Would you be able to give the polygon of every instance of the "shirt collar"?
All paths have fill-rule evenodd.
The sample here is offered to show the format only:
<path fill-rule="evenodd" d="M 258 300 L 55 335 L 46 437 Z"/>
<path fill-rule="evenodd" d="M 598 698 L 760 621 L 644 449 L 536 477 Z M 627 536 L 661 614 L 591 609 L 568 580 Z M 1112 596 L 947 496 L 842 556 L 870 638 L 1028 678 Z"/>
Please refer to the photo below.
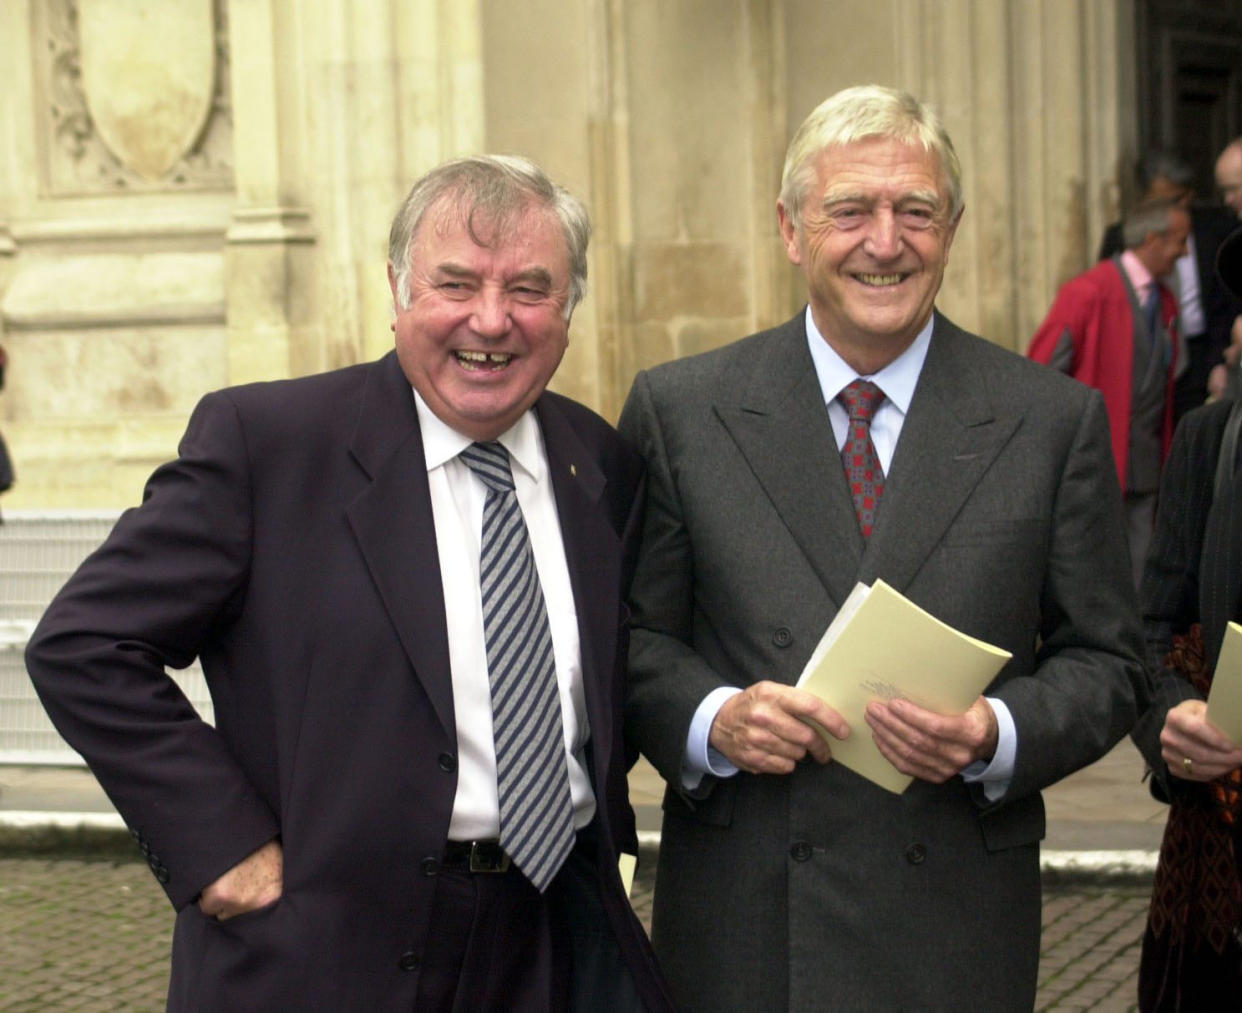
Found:
<path fill-rule="evenodd" d="M 908 348 L 891 363 L 878 372 L 862 378 L 874 381 L 883 391 L 886 399 L 901 411 L 903 415 L 907 413 L 929 349 L 934 322 L 934 313 Z M 805 314 L 806 333 L 812 358 L 826 404 L 834 401 L 842 389 L 860 375 L 844 361 L 817 330 L 808 304 Z"/>
<path fill-rule="evenodd" d="M 427 468 L 429 472 L 457 457 L 474 440 L 449 426 L 430 409 L 417 390 L 411 388 L 416 404 Z M 542 481 L 546 473 L 546 459 L 541 451 L 542 445 L 541 432 L 532 411 L 527 410 L 510 429 L 500 435 L 497 439 L 509 452 L 511 460 L 537 483 Z"/>
<path fill-rule="evenodd" d="M 1142 299 L 1147 295 L 1148 288 L 1155 280 L 1149 271 L 1132 250 L 1125 250 L 1121 255 L 1120 259 L 1123 270 L 1136 294 Z"/>

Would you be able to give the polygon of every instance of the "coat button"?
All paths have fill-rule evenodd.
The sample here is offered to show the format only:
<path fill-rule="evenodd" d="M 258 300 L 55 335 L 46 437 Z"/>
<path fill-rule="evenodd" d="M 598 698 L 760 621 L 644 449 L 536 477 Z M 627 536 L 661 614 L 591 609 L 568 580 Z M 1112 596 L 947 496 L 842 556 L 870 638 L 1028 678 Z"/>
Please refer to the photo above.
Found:
<path fill-rule="evenodd" d="M 926 859 L 926 847 L 922 844 L 916 843 L 909 846 L 906 851 L 905 856 L 908 862 L 913 865 L 921 864 Z"/>
<path fill-rule="evenodd" d="M 446 753 L 439 754 L 438 763 L 441 770 L 447 773 L 453 773 L 457 768 L 456 758 L 452 754 Z"/>
<path fill-rule="evenodd" d="M 803 841 L 798 841 L 793 844 L 790 849 L 790 855 L 795 861 L 802 862 L 808 861 L 813 856 L 813 847 L 809 842 Z"/>
<path fill-rule="evenodd" d="M 162 884 L 168 884 L 170 877 L 170 875 L 167 869 L 161 865 L 155 871 L 155 876 L 158 882 Z"/>
<path fill-rule="evenodd" d="M 432 877 L 438 874 L 440 862 L 435 856 L 429 856 L 420 861 L 420 870 L 424 876 Z"/>
<path fill-rule="evenodd" d="M 779 648 L 785 648 L 790 646 L 793 642 L 793 632 L 786 626 L 779 626 L 773 631 L 772 638 L 773 644 Z"/>
<path fill-rule="evenodd" d="M 419 965 L 419 959 L 417 954 L 412 951 L 407 951 L 401 955 L 398 964 L 400 969 L 404 971 L 412 971 L 417 969 Z"/>

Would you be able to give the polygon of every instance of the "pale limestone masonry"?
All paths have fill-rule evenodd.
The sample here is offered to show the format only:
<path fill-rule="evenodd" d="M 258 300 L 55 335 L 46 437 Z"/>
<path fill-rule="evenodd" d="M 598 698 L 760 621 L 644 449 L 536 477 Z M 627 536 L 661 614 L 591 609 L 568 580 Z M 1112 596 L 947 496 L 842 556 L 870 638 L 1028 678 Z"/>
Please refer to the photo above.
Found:
<path fill-rule="evenodd" d="M 595 221 L 589 297 L 575 314 L 570 351 L 554 385 L 615 418 L 635 371 L 659 361 L 713 347 L 789 316 L 804 298 L 777 239 L 775 202 L 784 147 L 791 130 L 820 99 L 843 86 L 871 81 L 905 87 L 934 103 L 945 118 L 964 165 L 967 207 L 939 305 L 953 318 L 1021 351 L 1061 281 L 1086 267 L 1104 224 L 1116 216 L 1122 167 L 1134 157 L 1132 4 L 1117 0 L 873 0 L 861 4 L 815 0 L 2 0 L 0 25 L 0 339 L 12 359 L 0 419 L 20 475 L 3 508 L 119 507 L 135 502 L 150 468 L 171 455 L 190 409 L 203 392 L 229 383 L 302 374 L 381 355 L 392 342 L 385 265 L 388 222 L 412 179 L 451 155 L 486 150 L 530 155 L 589 202 Z"/>

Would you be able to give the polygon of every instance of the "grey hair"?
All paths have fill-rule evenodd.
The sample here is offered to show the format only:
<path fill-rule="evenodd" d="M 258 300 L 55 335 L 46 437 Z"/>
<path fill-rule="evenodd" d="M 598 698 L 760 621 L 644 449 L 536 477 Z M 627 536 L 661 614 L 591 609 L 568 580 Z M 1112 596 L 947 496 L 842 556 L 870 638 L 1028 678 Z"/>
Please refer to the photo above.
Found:
<path fill-rule="evenodd" d="M 474 242 L 486 247 L 503 235 L 510 222 L 533 206 L 554 213 L 564 235 L 570 268 L 570 283 L 565 315 L 567 321 L 587 290 L 587 250 L 591 233 L 590 217 L 584 205 L 568 191 L 552 181 L 540 167 L 524 157 L 496 155 L 477 155 L 452 160 L 438 165 L 415 182 L 393 220 L 389 241 L 389 261 L 395 274 L 398 303 L 407 309 L 411 299 L 411 245 L 427 211 L 443 200 L 451 201 Z"/>
<path fill-rule="evenodd" d="M 1124 216 L 1122 226 L 1122 238 L 1125 249 L 1132 250 L 1142 246 L 1150 234 L 1162 234 L 1168 231 L 1171 225 L 1171 216 L 1174 211 L 1186 212 L 1180 201 L 1174 198 L 1162 197 L 1140 201 Z"/>
<path fill-rule="evenodd" d="M 1153 149 L 1145 154 L 1139 168 L 1139 180 L 1144 192 L 1149 191 L 1156 178 L 1162 178 L 1184 189 L 1194 188 L 1194 171 L 1188 162 L 1170 151 L 1161 149 Z"/>
<path fill-rule="evenodd" d="M 963 206 L 960 163 L 947 132 L 933 110 L 909 93 L 876 85 L 865 85 L 845 89 L 832 95 L 811 112 L 798 129 L 788 147 L 783 171 L 780 198 L 786 214 L 796 229 L 800 226 L 803 201 L 815 179 L 814 159 L 825 149 L 876 137 L 889 138 L 904 143 L 920 145 L 937 156 L 948 187 L 951 220 L 956 219 Z"/>

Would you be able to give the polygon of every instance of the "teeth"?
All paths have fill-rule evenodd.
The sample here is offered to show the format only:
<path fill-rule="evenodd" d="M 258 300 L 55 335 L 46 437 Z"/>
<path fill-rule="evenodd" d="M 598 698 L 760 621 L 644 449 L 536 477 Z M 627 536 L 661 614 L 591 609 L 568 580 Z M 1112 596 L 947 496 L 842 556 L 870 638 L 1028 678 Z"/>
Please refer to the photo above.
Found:
<path fill-rule="evenodd" d="M 480 351 L 466 350 L 455 350 L 454 355 L 463 365 L 481 365 L 486 364 L 499 367 L 507 365 L 512 358 L 511 353 L 488 353 Z"/>
<path fill-rule="evenodd" d="M 858 274 L 858 279 L 867 285 L 881 287 L 894 285 L 900 283 L 903 277 L 899 274 Z"/>

